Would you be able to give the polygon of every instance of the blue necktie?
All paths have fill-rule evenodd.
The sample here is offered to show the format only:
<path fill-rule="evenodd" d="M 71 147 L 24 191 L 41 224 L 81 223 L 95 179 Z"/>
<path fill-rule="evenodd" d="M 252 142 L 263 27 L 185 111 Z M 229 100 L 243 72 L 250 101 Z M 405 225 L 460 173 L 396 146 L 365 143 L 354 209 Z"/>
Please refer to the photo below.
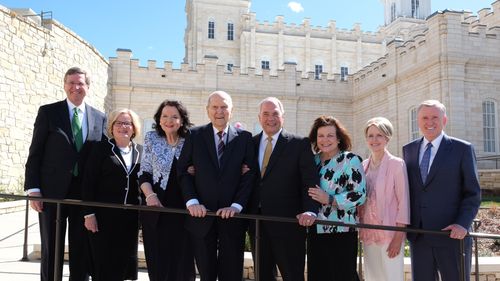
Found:
<path fill-rule="evenodd" d="M 420 171 L 422 182 L 425 184 L 428 173 L 429 168 L 430 160 L 431 153 L 432 143 L 429 142 L 426 146 L 426 149 L 423 155 L 422 159 L 420 163 Z"/>

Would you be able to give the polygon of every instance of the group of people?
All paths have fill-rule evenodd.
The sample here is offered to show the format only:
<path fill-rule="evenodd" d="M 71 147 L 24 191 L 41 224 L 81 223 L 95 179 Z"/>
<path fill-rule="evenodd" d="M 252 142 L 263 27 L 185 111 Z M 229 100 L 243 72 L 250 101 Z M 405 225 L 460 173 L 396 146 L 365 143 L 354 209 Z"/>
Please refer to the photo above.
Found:
<path fill-rule="evenodd" d="M 78 67 L 72 67 L 64 75 L 65 100 L 40 107 L 35 123 L 26 169 L 25 189 L 29 196 L 175 208 L 188 210 L 189 215 L 152 211 L 139 212 L 130 210 L 63 205 L 61 211 L 63 217 L 59 243 L 63 244 L 68 220 L 70 280 L 137 280 L 137 248 L 139 224 L 142 229 L 149 279 L 156 281 L 195 281 L 195 262 L 202 281 L 233 281 L 242 279 L 245 232 L 249 233 L 252 243 L 258 238 L 260 242 L 258 258 L 259 280 L 276 280 L 276 267 L 285 281 L 303 281 L 307 254 L 307 280 L 359 280 L 356 268 L 358 237 L 362 241 L 365 260 L 365 281 L 404 280 L 403 269 L 404 243 L 407 237 L 410 243 L 413 281 L 439 280 L 459 281 L 460 265 L 459 239 L 466 239 L 466 275 L 470 272 L 471 243 L 467 233 L 480 204 L 480 191 L 473 147 L 470 143 L 446 135 L 443 130 L 447 122 L 446 108 L 439 101 L 429 100 L 419 104 L 417 119 L 423 137 L 403 146 L 403 160 L 388 152 L 388 143 L 395 132 L 389 120 L 380 116 L 368 120 L 364 128 L 365 139 L 371 155 L 365 160 L 352 152 L 351 137 L 342 123 L 332 116 L 320 116 L 314 120 L 308 137 L 297 136 L 284 129 L 284 106 L 278 98 L 268 97 L 259 102 L 258 119 L 263 131 L 255 135 L 230 124 L 233 108 L 231 96 L 222 90 L 209 94 L 206 109 L 210 123 L 192 128 L 187 109 L 180 101 L 164 100 L 154 114 L 154 130 L 146 133 L 143 146 L 135 142 L 141 131 L 140 118 L 130 109 L 115 110 L 107 116 L 83 102 L 91 84 L 88 74 Z M 56 225 L 56 205 L 31 199 L 31 207 L 39 213 L 42 248 L 41 281 L 54 280 L 55 271 L 62 277 L 62 265 L 54 270 L 54 258 L 63 256 L 63 252 L 55 253 Z M 356 229 L 358 223 L 450 231 L 449 236 L 434 235 L 370 229 Z M 233 217 L 239 213 L 254 214 L 297 219 L 298 224 L 263 220 L 257 232 L 255 222 Z M 341 224 L 322 224 L 316 220 L 331 221 Z M 215 212 L 216 216 L 207 216 L 207 212 Z"/>

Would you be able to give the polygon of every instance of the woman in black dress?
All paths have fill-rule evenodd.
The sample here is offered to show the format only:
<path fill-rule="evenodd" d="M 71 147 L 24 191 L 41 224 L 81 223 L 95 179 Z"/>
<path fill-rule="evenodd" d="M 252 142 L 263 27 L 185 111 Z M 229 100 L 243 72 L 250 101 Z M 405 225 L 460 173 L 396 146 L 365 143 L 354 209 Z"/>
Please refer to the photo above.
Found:
<path fill-rule="evenodd" d="M 108 134 L 110 138 L 105 138 L 93 147 L 86 166 L 83 182 L 83 200 L 88 201 L 122 204 L 139 204 L 139 194 L 137 172 L 139 172 L 142 147 L 132 141 L 141 129 L 139 118 L 136 113 L 128 109 L 122 109 L 111 112 L 108 121 Z M 91 255 L 94 263 L 93 281 L 111 281 L 136 280 L 138 267 L 137 260 L 138 234 L 138 212 L 133 210 L 85 207 L 85 226 L 90 234 Z"/>
<path fill-rule="evenodd" d="M 140 187 L 143 193 L 147 206 L 153 206 L 186 209 L 182 196 L 176 173 L 176 165 L 185 140 L 185 136 L 188 129 L 191 125 L 186 108 L 180 102 L 166 100 L 160 104 L 154 116 L 156 130 L 146 133 L 144 144 L 144 151 L 139 174 Z M 188 240 L 189 236 L 184 228 L 185 215 L 155 212 L 141 212 L 140 217 L 142 225 L 145 253 L 150 281 L 190 281 L 195 280 L 194 261 L 192 250 Z"/>

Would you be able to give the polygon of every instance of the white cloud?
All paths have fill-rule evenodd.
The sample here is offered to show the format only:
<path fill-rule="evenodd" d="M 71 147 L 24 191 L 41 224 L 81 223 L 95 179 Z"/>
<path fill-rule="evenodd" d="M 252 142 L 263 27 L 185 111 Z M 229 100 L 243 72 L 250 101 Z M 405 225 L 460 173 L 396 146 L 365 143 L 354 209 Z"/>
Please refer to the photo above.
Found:
<path fill-rule="evenodd" d="M 288 6 L 293 12 L 298 13 L 303 12 L 304 10 L 304 9 L 301 3 L 295 2 L 290 2 L 289 1 Z"/>

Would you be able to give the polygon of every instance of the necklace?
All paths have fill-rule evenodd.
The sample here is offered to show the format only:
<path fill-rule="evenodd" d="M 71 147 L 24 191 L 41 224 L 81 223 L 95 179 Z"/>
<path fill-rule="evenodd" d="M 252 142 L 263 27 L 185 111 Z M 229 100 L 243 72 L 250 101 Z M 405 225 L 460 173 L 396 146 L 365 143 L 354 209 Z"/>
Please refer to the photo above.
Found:
<path fill-rule="evenodd" d="M 168 139 L 166 139 L 168 145 L 175 148 L 178 144 L 180 139 L 180 137 L 177 137 L 177 138 L 173 144 L 170 144 L 168 141 Z"/>
<path fill-rule="evenodd" d="M 126 149 L 124 149 L 120 147 L 118 147 L 121 153 L 125 155 L 130 153 L 132 150 L 130 144 L 126 146 Z"/>

